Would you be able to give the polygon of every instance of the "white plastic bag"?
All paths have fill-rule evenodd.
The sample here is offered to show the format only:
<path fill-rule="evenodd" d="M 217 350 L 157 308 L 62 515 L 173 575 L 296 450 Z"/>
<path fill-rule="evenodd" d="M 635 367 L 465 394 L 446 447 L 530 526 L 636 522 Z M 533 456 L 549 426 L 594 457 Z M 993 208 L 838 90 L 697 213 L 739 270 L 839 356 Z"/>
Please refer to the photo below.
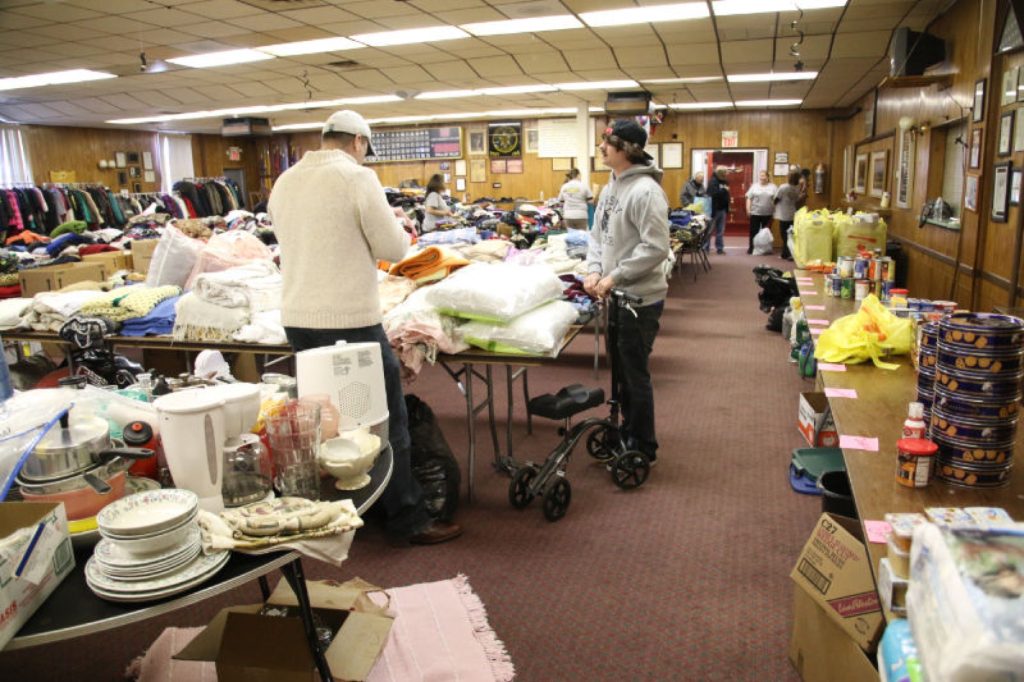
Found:
<path fill-rule="evenodd" d="M 147 275 L 146 284 L 150 287 L 173 285 L 184 287 L 201 251 L 206 243 L 189 237 L 175 227 L 167 227 L 154 251 Z"/>
<path fill-rule="evenodd" d="M 521 265 L 510 263 L 474 263 L 460 269 L 437 284 L 431 286 L 425 299 L 441 312 L 449 315 L 498 324 L 506 324 L 518 316 L 543 304 L 561 298 L 563 291 L 562 283 L 549 267 L 542 265 Z"/>
<path fill-rule="evenodd" d="M 239 266 L 257 260 L 272 260 L 273 256 L 269 248 L 258 238 L 242 229 L 213 235 L 198 255 L 191 273 L 185 285 L 186 290 L 194 287 L 195 278 L 204 273 L 218 272 Z"/>
<path fill-rule="evenodd" d="M 753 254 L 758 256 L 771 255 L 773 251 L 774 239 L 773 233 L 769 227 L 762 227 L 753 239 Z"/>
<path fill-rule="evenodd" d="M 489 350 L 501 352 L 554 356 L 557 352 L 563 338 L 577 317 L 577 312 L 573 305 L 565 301 L 553 301 L 520 316 L 507 325 L 495 325 L 484 322 L 472 321 L 458 328 L 463 338 L 469 344 Z"/>

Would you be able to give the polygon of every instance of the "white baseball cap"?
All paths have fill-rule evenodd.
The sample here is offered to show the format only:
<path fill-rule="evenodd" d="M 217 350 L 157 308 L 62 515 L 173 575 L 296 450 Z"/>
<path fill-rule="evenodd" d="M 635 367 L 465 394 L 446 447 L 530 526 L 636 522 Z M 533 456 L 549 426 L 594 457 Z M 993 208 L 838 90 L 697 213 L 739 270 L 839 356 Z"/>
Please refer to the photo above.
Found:
<path fill-rule="evenodd" d="M 334 113 L 328 118 L 323 127 L 322 131 L 322 135 L 333 132 L 337 132 L 346 133 L 354 135 L 362 135 L 371 144 L 371 130 L 369 125 L 363 117 L 356 112 L 349 110 L 342 110 Z M 372 146 L 368 146 L 367 155 L 370 156 L 374 155 Z"/>

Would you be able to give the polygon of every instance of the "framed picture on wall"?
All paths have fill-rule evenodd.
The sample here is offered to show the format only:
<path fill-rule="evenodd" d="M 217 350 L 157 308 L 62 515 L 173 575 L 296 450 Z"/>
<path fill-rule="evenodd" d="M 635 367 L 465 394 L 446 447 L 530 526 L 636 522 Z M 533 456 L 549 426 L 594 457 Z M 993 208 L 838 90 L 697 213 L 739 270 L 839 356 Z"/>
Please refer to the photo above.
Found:
<path fill-rule="evenodd" d="M 914 174 L 916 155 L 915 135 L 909 130 L 900 133 L 898 150 L 895 163 L 896 175 L 895 199 L 897 207 L 904 208 L 909 208 L 913 191 Z"/>
<path fill-rule="evenodd" d="M 974 128 L 971 133 L 971 141 L 969 161 L 969 168 L 974 169 L 979 169 L 982 150 L 982 138 L 983 130 L 980 128 Z"/>
<path fill-rule="evenodd" d="M 126 152 L 115 152 L 116 168 L 125 168 L 127 165 Z"/>
<path fill-rule="evenodd" d="M 143 165 L 144 170 L 153 170 L 153 162 L 152 153 L 148 151 L 145 151 L 142 153 Z"/>
<path fill-rule="evenodd" d="M 1004 113 L 1000 117 L 997 151 L 998 156 L 1008 156 L 1012 151 L 1012 141 L 1013 125 L 1015 115 L 1013 111 Z"/>
<path fill-rule="evenodd" d="M 155 171 L 151 170 L 144 170 L 144 181 L 148 183 L 154 183 L 156 180 Z"/>
<path fill-rule="evenodd" d="M 659 168 L 661 167 L 660 156 L 660 146 L 657 144 L 647 144 L 644 149 L 645 153 L 646 152 L 652 157 L 654 165 Z"/>
<path fill-rule="evenodd" d="M 1005 69 L 1003 74 L 1001 100 L 1003 106 L 1016 102 L 1017 92 L 1018 68 L 1014 67 Z"/>
<path fill-rule="evenodd" d="M 1015 110 L 1015 116 L 1013 142 L 1013 152 L 1024 151 L 1024 106 Z M 1022 73 L 1024 73 L 1024 69 L 1021 69 Z"/>
<path fill-rule="evenodd" d="M 118 179 L 118 183 L 120 187 L 127 187 L 128 183 L 127 171 L 118 171 L 117 175 Z"/>
<path fill-rule="evenodd" d="M 1016 169 L 1011 172 L 1011 179 L 1009 205 L 1014 206 L 1020 206 L 1022 177 L 1024 179 L 1024 170 Z"/>
<path fill-rule="evenodd" d="M 474 155 L 482 155 L 486 153 L 486 135 L 484 131 L 469 131 L 469 154 Z"/>
<path fill-rule="evenodd" d="M 466 179 L 461 177 L 456 179 L 456 191 L 463 192 L 466 190 Z"/>
<path fill-rule="evenodd" d="M 142 187 L 141 183 L 137 182 L 136 182 L 134 183 L 133 184 L 133 192 L 137 194 L 141 193 L 142 191 Z"/>
<path fill-rule="evenodd" d="M 978 184 L 979 178 L 975 175 L 967 175 L 966 177 L 963 204 L 965 209 L 975 212 L 977 212 L 977 206 Z"/>
<path fill-rule="evenodd" d="M 854 180 L 853 189 L 855 192 L 863 194 L 866 189 L 868 170 L 868 153 L 857 153 L 855 160 Z"/>
<path fill-rule="evenodd" d="M 140 163 L 140 154 L 137 152 L 127 152 L 127 163 L 136 165 Z"/>
<path fill-rule="evenodd" d="M 1012 163 L 1010 161 L 995 164 L 993 178 L 993 189 L 990 219 L 994 222 L 1006 222 L 1009 203 L 1009 192 L 1011 180 L 1010 176 L 1012 169 Z"/>
<path fill-rule="evenodd" d="M 525 151 L 529 153 L 537 153 L 539 145 L 539 130 L 536 128 L 526 129 L 525 134 L 526 140 Z"/>
<path fill-rule="evenodd" d="M 986 83 L 986 79 L 983 78 L 975 82 L 974 97 L 972 108 L 972 122 L 981 122 L 984 118 Z"/>
<path fill-rule="evenodd" d="M 888 180 L 888 150 L 879 150 L 871 153 L 870 158 L 870 182 L 869 195 L 876 197 L 881 197 L 887 186 Z"/>
<path fill-rule="evenodd" d="M 681 169 L 683 166 L 683 143 L 679 142 L 669 142 L 661 144 L 661 160 L 663 169 Z"/>

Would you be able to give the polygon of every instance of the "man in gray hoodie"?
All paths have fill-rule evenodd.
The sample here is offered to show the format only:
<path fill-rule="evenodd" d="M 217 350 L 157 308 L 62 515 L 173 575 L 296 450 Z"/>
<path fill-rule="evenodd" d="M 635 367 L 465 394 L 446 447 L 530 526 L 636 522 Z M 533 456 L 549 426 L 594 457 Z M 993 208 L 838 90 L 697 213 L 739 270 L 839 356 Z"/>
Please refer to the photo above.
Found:
<path fill-rule="evenodd" d="M 615 287 L 641 299 L 632 309 L 611 309 L 619 326 L 617 347 L 608 352 L 614 352 L 620 380 L 620 396 L 623 418 L 622 434 L 628 448 L 641 450 L 654 464 L 658 445 L 655 434 L 653 389 L 648 364 L 668 288 L 667 274 L 670 263 L 668 200 L 660 184 L 663 174 L 644 150 L 648 135 L 636 122 L 621 119 L 605 131 L 600 149 L 603 161 L 612 171 L 610 181 L 601 193 L 596 209 L 587 260 L 588 274 L 584 283 L 585 291 L 602 299 Z"/>

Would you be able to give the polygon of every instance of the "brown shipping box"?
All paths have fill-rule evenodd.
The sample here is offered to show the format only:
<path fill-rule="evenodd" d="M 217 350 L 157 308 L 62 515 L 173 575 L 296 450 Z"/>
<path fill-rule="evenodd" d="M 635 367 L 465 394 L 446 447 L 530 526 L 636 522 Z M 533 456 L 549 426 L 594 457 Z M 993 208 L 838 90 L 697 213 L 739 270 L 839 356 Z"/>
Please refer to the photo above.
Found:
<path fill-rule="evenodd" d="M 319 680 L 305 637 L 301 620 L 297 617 L 259 615 L 265 608 L 280 607 L 291 611 L 297 607 L 297 600 L 285 580 L 281 580 L 265 605 L 258 604 L 224 608 L 197 637 L 173 658 L 181 660 L 215 661 L 218 682 L 250 682 L 254 680 L 272 680 L 276 682 L 315 682 Z M 311 604 L 323 623 L 333 619 L 341 623 L 325 655 L 336 682 L 360 682 L 366 679 L 387 642 L 393 620 L 384 607 L 376 605 L 367 595 L 381 589 L 357 578 L 342 584 L 332 581 L 306 582 Z"/>
<path fill-rule="evenodd" d="M 838 447 L 838 436 L 836 428 L 827 399 L 823 393 L 817 392 L 806 392 L 800 394 L 800 400 L 798 408 L 798 428 L 812 447 Z"/>
<path fill-rule="evenodd" d="M 118 271 L 132 269 L 132 257 L 130 253 L 121 251 L 109 251 L 83 256 L 82 259 L 83 263 L 93 264 L 94 263 L 99 264 L 103 267 L 104 275 L 103 279 L 106 280 Z"/>
<path fill-rule="evenodd" d="M 73 283 L 87 280 L 102 281 L 106 279 L 103 275 L 103 267 L 98 263 L 76 263 L 41 267 L 19 271 L 19 283 L 21 287 L 21 296 L 28 298 L 42 292 L 55 291 Z"/>
<path fill-rule="evenodd" d="M 90 263 L 80 262 L 64 266 L 57 274 L 57 280 L 58 288 L 63 288 L 71 284 L 84 281 L 90 281 L 101 282 L 106 279 L 104 267 L 98 263 Z"/>
<path fill-rule="evenodd" d="M 878 595 L 870 566 L 870 559 L 862 539 L 860 523 L 856 520 L 823 512 L 818 520 L 790 575 L 791 579 L 816 602 L 835 623 L 865 651 L 873 652 L 885 624 Z"/>
<path fill-rule="evenodd" d="M 804 682 L 877 682 L 879 675 L 870 657 L 844 630 L 834 623 L 813 598 L 799 587 L 794 585 L 793 628 L 789 648 L 789 659 Z"/>
<path fill-rule="evenodd" d="M 132 264 L 135 271 L 143 274 L 148 273 L 150 263 L 157 245 L 161 240 L 154 238 L 150 239 L 133 240 L 131 243 L 131 250 Z"/>

